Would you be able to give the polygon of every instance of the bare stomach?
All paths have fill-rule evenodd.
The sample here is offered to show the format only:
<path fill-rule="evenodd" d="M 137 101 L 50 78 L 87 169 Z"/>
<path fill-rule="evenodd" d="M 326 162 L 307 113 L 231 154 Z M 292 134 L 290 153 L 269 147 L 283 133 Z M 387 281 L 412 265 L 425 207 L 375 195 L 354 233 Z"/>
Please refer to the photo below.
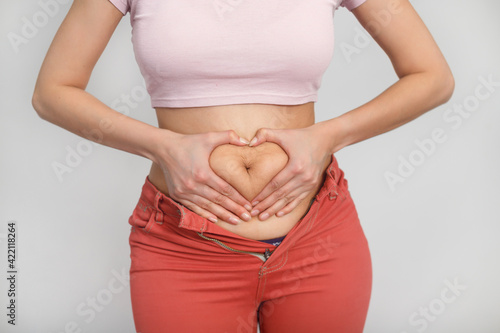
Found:
<path fill-rule="evenodd" d="M 240 136 L 250 141 L 260 127 L 288 129 L 306 127 L 314 124 L 314 102 L 298 105 L 241 104 L 190 108 L 156 108 L 159 127 L 185 134 L 193 134 L 232 129 Z M 271 142 L 267 142 L 255 147 L 226 144 L 216 147 L 210 156 L 209 161 L 210 166 L 215 173 L 230 184 L 243 196 L 250 201 L 255 197 L 276 174 L 284 168 L 288 161 L 288 154 L 278 145 Z M 274 215 L 263 221 L 259 220 L 257 216 L 248 221 L 244 221 L 237 225 L 231 224 L 219 219 L 216 224 L 223 228 L 240 236 L 252 239 L 261 240 L 285 236 L 293 227 L 307 212 L 314 197 L 323 184 L 319 183 L 297 207 L 289 213 L 280 217 Z M 162 170 L 157 164 L 153 163 L 149 176 L 150 181 L 162 192 L 169 195 Z M 328 164 L 324 164 L 323 171 L 327 168 Z"/>

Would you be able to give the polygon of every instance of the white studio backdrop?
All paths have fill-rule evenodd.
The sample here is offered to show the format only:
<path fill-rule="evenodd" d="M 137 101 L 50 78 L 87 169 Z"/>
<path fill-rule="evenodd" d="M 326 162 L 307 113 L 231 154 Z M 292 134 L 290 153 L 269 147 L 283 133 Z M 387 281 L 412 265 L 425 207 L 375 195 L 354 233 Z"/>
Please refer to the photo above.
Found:
<path fill-rule="evenodd" d="M 496 130 L 500 121 L 500 26 L 498 1 L 421 0 L 412 2 L 440 46 L 454 73 L 457 87 L 451 100 L 414 121 L 390 132 L 345 148 L 335 155 L 344 171 L 372 252 L 374 276 L 372 297 L 365 332 L 370 333 L 495 333 L 500 332 L 500 243 L 497 239 L 500 234 L 500 131 Z M 128 281 L 129 255 L 128 238 L 129 230 L 128 219 L 138 199 L 150 162 L 144 158 L 95 144 L 40 119 L 31 106 L 31 96 L 39 68 L 54 35 L 71 4 L 68 0 L 29 0 L 0 3 L 1 50 L 0 57 L 0 249 L 0 277 L 0 332 L 47 333 L 78 332 L 107 333 L 134 333 Z M 341 7 L 335 14 L 335 54 L 323 82 L 316 105 L 317 121 L 325 120 L 349 111 L 379 94 L 397 79 L 387 57 L 374 41 L 370 39 L 350 12 Z M 132 117 L 156 125 L 156 120 L 132 51 L 128 14 L 122 21 L 95 69 L 88 90 L 103 102 Z M 8 297 L 7 227 L 13 220 L 16 224 L 16 326 L 8 325 Z"/>

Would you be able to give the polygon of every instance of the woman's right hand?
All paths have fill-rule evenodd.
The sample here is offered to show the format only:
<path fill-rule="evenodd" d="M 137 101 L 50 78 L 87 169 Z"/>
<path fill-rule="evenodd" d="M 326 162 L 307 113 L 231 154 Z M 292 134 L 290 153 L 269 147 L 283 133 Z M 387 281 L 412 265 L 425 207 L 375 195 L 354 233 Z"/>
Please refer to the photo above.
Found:
<path fill-rule="evenodd" d="M 209 164 L 209 158 L 213 150 L 218 146 L 224 144 L 233 144 L 239 146 L 247 146 L 249 142 L 240 137 L 232 130 L 217 132 L 211 132 L 199 134 L 182 134 L 166 130 L 164 139 L 158 149 L 156 159 L 163 172 L 170 197 L 201 216 L 215 222 L 220 219 L 235 225 L 242 222 L 239 217 L 246 221 L 251 219 L 250 213 L 251 207 L 250 202 L 243 197 L 239 192 L 228 183 L 213 172 Z"/>
<path fill-rule="evenodd" d="M 170 195 L 176 200 L 205 218 L 221 218 L 229 223 L 246 212 L 250 220 L 250 214 L 243 206 L 250 203 L 231 186 L 216 175 L 209 166 L 209 157 L 215 146 L 226 143 L 245 145 L 234 131 L 217 132 L 194 135 L 183 135 L 156 127 L 127 116 L 112 109 L 85 91 L 94 67 L 123 15 L 110 1 L 80 1 L 75 0 L 52 42 L 40 70 L 32 99 L 33 106 L 41 118 L 81 136 L 98 143 L 145 157 L 159 164 L 163 171 Z"/>

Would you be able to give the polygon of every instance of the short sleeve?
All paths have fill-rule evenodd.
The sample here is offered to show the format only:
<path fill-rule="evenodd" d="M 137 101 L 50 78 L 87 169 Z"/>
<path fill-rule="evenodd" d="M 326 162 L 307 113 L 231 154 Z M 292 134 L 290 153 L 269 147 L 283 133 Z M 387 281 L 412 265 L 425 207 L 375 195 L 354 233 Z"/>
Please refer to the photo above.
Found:
<path fill-rule="evenodd" d="M 128 12 L 130 8 L 129 7 L 128 0 L 108 0 L 124 15 Z"/>
<path fill-rule="evenodd" d="M 367 0 L 342 0 L 342 3 L 341 1 L 340 6 L 342 6 L 346 8 L 350 11 L 357 7 L 366 1 Z"/>

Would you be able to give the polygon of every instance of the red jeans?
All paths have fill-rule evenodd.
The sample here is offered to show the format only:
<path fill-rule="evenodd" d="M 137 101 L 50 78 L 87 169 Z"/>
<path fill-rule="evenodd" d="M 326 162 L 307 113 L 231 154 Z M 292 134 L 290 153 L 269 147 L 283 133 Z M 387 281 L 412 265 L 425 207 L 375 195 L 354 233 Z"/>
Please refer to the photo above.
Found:
<path fill-rule="evenodd" d="M 333 154 L 332 161 L 326 171 L 325 180 L 309 209 L 278 247 L 262 242 L 242 237 L 217 226 L 162 193 L 146 178 L 139 201 L 128 222 L 132 225 L 129 241 L 131 249 L 130 283 L 132 305 L 136 330 L 140 333 L 186 332 L 221 333 L 257 332 L 257 325 L 262 333 L 275 332 L 309 332 L 359 333 L 363 331 L 370 299 L 372 276 L 369 248 L 348 189 L 348 183 Z"/>

